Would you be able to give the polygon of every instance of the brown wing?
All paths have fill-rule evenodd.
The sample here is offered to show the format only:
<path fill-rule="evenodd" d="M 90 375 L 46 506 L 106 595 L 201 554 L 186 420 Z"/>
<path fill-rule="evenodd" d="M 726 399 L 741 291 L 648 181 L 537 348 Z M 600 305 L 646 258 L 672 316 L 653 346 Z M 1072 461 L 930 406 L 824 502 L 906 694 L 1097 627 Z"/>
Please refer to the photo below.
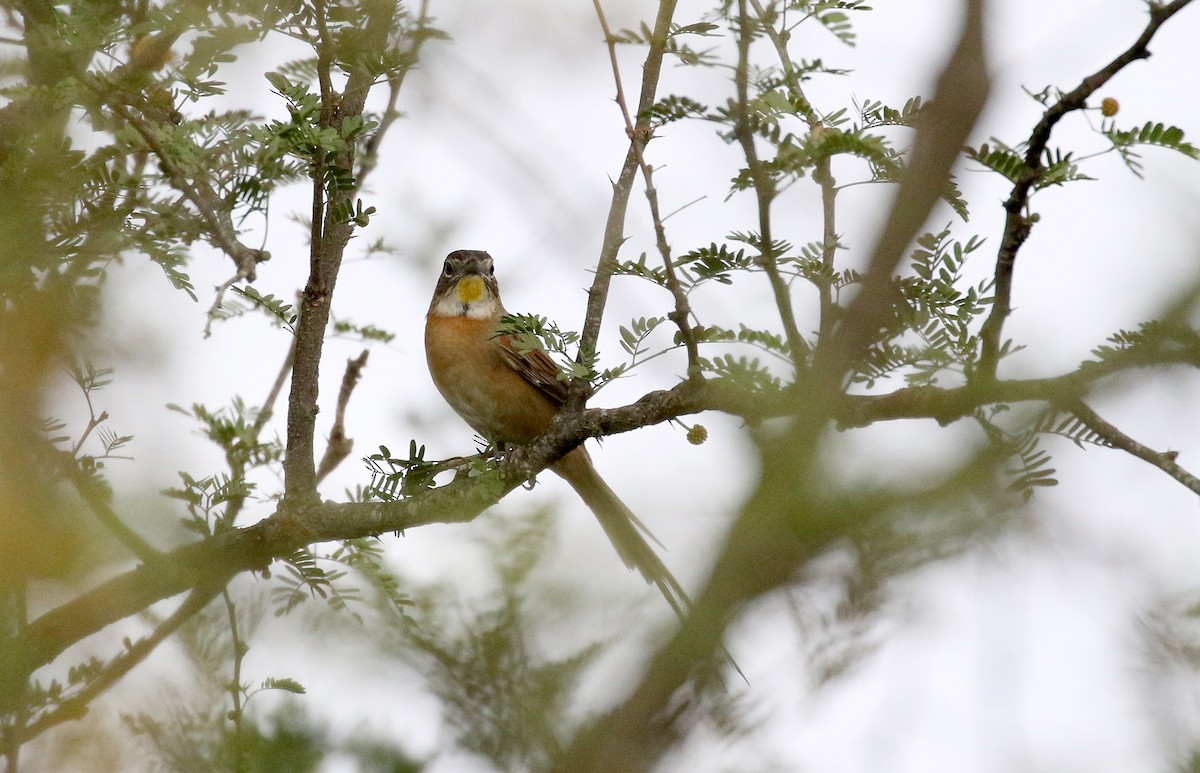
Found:
<path fill-rule="evenodd" d="M 556 407 L 561 407 L 566 400 L 568 389 L 568 382 L 559 378 L 560 369 L 546 353 L 538 348 L 525 351 L 518 351 L 513 344 L 511 336 L 503 335 L 493 339 L 498 346 L 505 361 L 526 380 L 549 398 Z"/>

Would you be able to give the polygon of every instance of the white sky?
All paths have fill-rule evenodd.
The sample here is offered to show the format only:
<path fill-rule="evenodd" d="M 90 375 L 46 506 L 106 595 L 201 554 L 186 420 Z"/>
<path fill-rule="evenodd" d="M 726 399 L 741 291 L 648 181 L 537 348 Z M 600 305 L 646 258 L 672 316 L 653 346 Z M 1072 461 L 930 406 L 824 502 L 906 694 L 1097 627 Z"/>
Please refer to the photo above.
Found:
<path fill-rule="evenodd" d="M 739 743 L 699 738 L 668 757 L 661 770 L 819 770 L 827 772 L 1160 771 L 1198 727 L 1196 680 L 1154 665 L 1139 625 L 1155 608 L 1177 608 L 1200 580 L 1196 497 L 1140 461 L 1113 452 L 1052 444 L 1062 486 L 1040 492 L 1009 537 L 899 581 L 865 638 L 875 649 L 835 681 L 817 688 L 805 666 L 813 643 L 775 599 L 731 633 L 731 649 L 750 679 L 749 702 L 762 728 Z M 347 419 L 358 457 L 385 443 L 398 452 L 415 436 L 434 459 L 472 451 L 472 433 L 437 396 L 426 373 L 419 329 L 438 266 L 449 248 L 481 248 L 493 253 L 508 309 L 543 314 L 577 330 L 624 142 L 607 56 L 589 2 L 434 3 L 434 15 L 455 41 L 431 43 L 401 102 L 407 116 L 389 136 L 367 200 L 379 209 L 363 239 L 384 238 L 398 250 L 393 258 L 345 265 L 334 314 L 404 332 L 389 346 L 375 348 Z M 1050 374 L 1072 368 L 1108 334 L 1142 320 L 1194 278 L 1200 165 L 1171 152 L 1146 150 L 1144 182 L 1107 156 L 1084 170 L 1101 179 L 1039 194 L 1034 206 L 1043 216 L 1019 260 L 1009 336 L 1030 348 L 1010 363 L 1010 374 Z M 127 295 L 110 310 L 112 360 L 134 351 L 150 359 L 124 368 L 107 394 L 116 430 L 136 435 L 134 461 L 113 469 L 124 483 L 151 491 L 173 484 L 179 467 L 201 475 L 217 470 L 218 458 L 193 435 L 164 403 L 221 405 L 233 392 L 255 403 L 265 395 L 287 345 L 284 332 L 263 333 L 259 321 L 234 321 L 201 340 L 205 308 L 167 290 L 158 269 L 133 257 L 112 279 Z M 604 590 L 595 626 L 627 625 L 629 632 L 584 681 L 585 704 L 595 709 L 629 689 L 648 642 L 671 626 L 669 609 L 615 558 L 590 516 L 562 484 L 548 476 L 533 493 L 516 492 L 473 525 L 422 529 L 387 543 L 395 569 L 417 582 L 459 581 L 468 597 L 491 579 L 472 543 L 491 520 L 555 502 L 558 539 L 541 572 L 552 586 Z M 698 589 L 723 529 L 755 480 L 752 447 L 734 420 L 706 415 L 711 441 L 694 449 L 678 430 L 659 427 L 607 440 L 593 455 L 608 481 L 669 548 L 664 558 L 687 587 Z M 1038 108 L 1019 88 L 1072 87 L 1131 43 L 1141 29 L 1145 6 L 1136 0 L 1002 0 L 989 9 L 993 100 L 977 133 L 1015 143 L 1028 134 Z M 288 633 L 268 624 L 246 662 L 250 681 L 285 672 L 309 686 L 308 706 L 343 734 L 362 729 L 402 740 L 414 754 L 432 755 L 449 737 L 412 673 L 392 664 L 359 670 L 367 645 L 350 636 Z M 910 95 L 927 95 L 957 25 L 957 3 L 944 0 L 879 1 L 875 12 L 856 16 L 859 46 L 845 49 L 825 34 L 805 34 L 799 55 L 855 70 L 851 77 L 814 80 L 807 94 L 825 112 L 875 98 L 900 106 Z M 667 222 L 672 244 L 685 250 L 751 227 L 748 196 L 722 201 L 739 155 L 704 126 L 675 126 L 649 147 L 666 212 L 710 194 Z M 1118 98 L 1125 127 L 1161 120 L 1200 138 L 1200 111 L 1194 98 L 1199 11 L 1191 7 L 1163 28 L 1149 61 L 1136 63 L 1100 93 Z M 971 431 L 922 422 L 848 433 L 831 443 L 830 466 L 849 480 L 932 476 L 953 467 Z M 1183 466 L 1200 472 L 1196 382 L 1163 376 L 1133 391 L 1111 390 L 1094 402 L 1101 413 L 1155 449 L 1178 449 Z M 272 209 L 271 261 L 260 270 L 259 290 L 290 298 L 307 265 L 302 232 L 285 218 L 304 207 L 298 192 Z M 990 271 L 1006 189 L 999 177 L 972 170 L 959 176 L 974 216 L 955 233 L 987 237 L 978 270 Z M 841 195 L 840 228 L 852 262 L 867 253 L 890 191 L 860 186 Z M 665 310 L 665 294 L 627 279 L 615 281 L 601 350 L 617 361 L 616 324 Z M 697 309 L 706 323 L 748 317 L 771 324 L 765 289 L 744 283 L 732 295 L 701 295 Z M 602 392 L 595 404 L 616 405 L 672 383 L 681 361 L 662 358 Z M 247 50 L 232 81 L 267 116 L 284 114 L 257 73 L 276 53 Z M 715 72 L 668 69 L 660 93 L 696 90 L 713 104 L 725 98 L 728 84 Z M 801 185 L 778 220 L 796 243 L 819 238 L 818 211 Z M 327 349 L 322 398 L 327 431 L 343 361 L 361 347 L 334 340 Z M 626 259 L 652 245 L 640 190 L 632 198 Z M 613 28 L 634 26 L 654 3 L 606 3 Z M 130 695 L 172 662 L 164 649 L 113 695 Z M 208 254 L 193 269 L 202 293 L 233 270 Z M 322 493 L 331 499 L 367 476 L 351 459 Z M 431 773 L 488 769 L 464 756 L 445 755 Z M 1102 147 L 1073 116 L 1063 124 L 1081 149 Z M 627 91 L 636 91 L 641 51 L 629 50 L 623 74 Z M 680 23 L 698 20 L 704 4 L 682 2 Z M 815 296 L 798 290 L 795 303 L 811 313 Z M 863 172 L 850 164 L 834 169 L 841 182 Z"/>

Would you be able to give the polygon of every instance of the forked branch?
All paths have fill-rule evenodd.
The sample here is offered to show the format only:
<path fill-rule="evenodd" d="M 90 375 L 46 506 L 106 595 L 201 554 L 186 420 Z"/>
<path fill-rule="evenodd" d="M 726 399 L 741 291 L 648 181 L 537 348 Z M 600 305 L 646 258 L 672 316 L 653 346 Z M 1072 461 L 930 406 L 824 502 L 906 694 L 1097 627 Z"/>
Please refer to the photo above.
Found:
<path fill-rule="evenodd" d="M 1033 223 L 1028 208 L 1035 184 L 1044 168 L 1043 157 L 1054 127 L 1068 113 L 1085 108 L 1088 98 L 1130 64 L 1150 56 L 1149 45 L 1155 34 L 1165 22 L 1193 1 L 1176 0 L 1165 4 L 1148 2 L 1149 19 L 1145 28 L 1131 46 L 1099 70 L 1083 79 L 1074 89 L 1063 95 L 1045 111 L 1031 133 L 1024 158 L 1025 169 L 1005 202 L 1005 224 L 994 271 L 994 300 L 991 311 L 981 330 L 981 355 L 975 378 L 995 379 L 1002 344 L 1003 326 L 1012 309 L 1012 283 L 1017 254 L 1028 237 Z"/>
<path fill-rule="evenodd" d="M 613 186 L 613 190 L 595 277 L 589 292 L 587 309 L 580 337 L 580 352 L 586 355 L 596 351 L 599 333 L 613 273 L 619 251 L 625 240 L 624 229 L 628 204 L 635 178 L 639 170 L 639 157 L 650 129 L 650 109 L 654 104 L 672 20 L 677 0 L 660 0 L 654 28 L 642 70 L 642 85 L 638 101 L 637 118 L 630 136 L 630 144 L 620 172 Z M 590 386 L 586 379 L 574 379 L 563 411 L 568 413 L 581 408 L 587 396 Z"/>

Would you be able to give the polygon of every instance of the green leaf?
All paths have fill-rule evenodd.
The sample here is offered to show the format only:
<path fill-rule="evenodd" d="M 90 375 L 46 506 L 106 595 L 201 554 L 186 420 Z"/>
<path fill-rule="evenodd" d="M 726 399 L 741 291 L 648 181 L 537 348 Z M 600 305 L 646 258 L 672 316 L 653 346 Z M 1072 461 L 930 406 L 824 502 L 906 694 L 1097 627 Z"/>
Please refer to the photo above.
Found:
<path fill-rule="evenodd" d="M 1026 164 L 1023 158 L 1014 151 L 993 138 L 992 142 L 996 144 L 994 148 L 985 143 L 978 148 L 966 148 L 965 153 L 967 157 L 988 168 L 1000 174 L 1013 183 L 1018 183 L 1028 175 L 1032 175 L 1032 171 Z"/>
<path fill-rule="evenodd" d="M 306 688 L 296 680 L 284 677 L 285 678 L 267 678 L 262 682 L 261 689 L 266 690 L 280 690 L 295 694 L 306 694 Z"/>
<path fill-rule="evenodd" d="M 269 71 L 264 75 L 273 88 L 282 95 L 288 94 L 295 86 L 280 72 Z"/>
<path fill-rule="evenodd" d="M 1101 131 L 1112 143 L 1114 149 L 1118 152 L 1129 169 L 1138 177 L 1142 177 L 1142 167 L 1139 161 L 1139 156 L 1133 148 L 1142 145 L 1157 146 L 1173 150 L 1193 159 L 1200 159 L 1200 149 L 1184 141 L 1184 131 L 1177 127 L 1149 121 L 1139 129 L 1120 131 L 1109 121 Z"/>

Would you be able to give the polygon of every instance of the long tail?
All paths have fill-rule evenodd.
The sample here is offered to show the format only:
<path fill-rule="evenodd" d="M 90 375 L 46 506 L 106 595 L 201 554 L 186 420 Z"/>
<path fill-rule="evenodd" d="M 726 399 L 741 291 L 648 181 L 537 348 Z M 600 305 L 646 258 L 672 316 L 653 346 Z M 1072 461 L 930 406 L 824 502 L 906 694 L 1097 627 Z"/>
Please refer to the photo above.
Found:
<path fill-rule="evenodd" d="M 657 541 L 647 528 L 614 493 L 597 473 L 586 450 L 581 445 L 554 465 L 553 470 L 566 480 L 592 510 L 620 557 L 630 569 L 635 569 L 650 583 L 655 584 L 676 614 L 683 619 L 690 601 L 682 588 L 646 539 Z"/>

